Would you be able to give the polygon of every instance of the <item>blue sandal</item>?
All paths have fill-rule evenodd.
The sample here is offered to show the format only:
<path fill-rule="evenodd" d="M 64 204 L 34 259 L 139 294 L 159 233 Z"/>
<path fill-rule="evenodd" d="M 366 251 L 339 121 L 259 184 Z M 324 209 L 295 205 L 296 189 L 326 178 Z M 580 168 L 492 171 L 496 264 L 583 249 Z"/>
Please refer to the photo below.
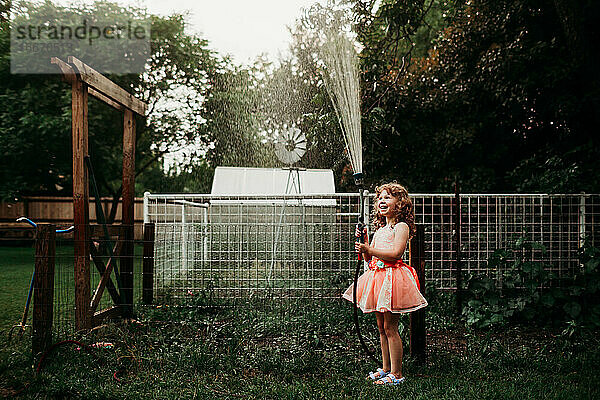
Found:
<path fill-rule="evenodd" d="M 372 381 L 376 381 L 383 378 L 389 374 L 390 373 L 385 371 L 381 368 L 377 368 L 376 372 L 369 372 L 368 379 L 371 379 Z"/>
<path fill-rule="evenodd" d="M 381 385 L 386 385 L 393 386 L 398 385 L 404 382 L 405 381 L 405 377 L 400 378 L 396 378 L 393 374 L 389 373 L 384 377 L 380 379 L 375 381 L 374 384 Z"/>

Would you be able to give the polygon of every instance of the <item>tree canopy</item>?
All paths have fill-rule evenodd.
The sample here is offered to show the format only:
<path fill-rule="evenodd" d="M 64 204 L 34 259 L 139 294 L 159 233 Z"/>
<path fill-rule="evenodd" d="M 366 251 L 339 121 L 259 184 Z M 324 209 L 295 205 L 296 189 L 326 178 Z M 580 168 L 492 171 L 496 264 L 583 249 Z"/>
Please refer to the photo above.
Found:
<path fill-rule="evenodd" d="M 185 33 L 184 15 L 161 17 L 146 14 L 146 10 L 133 7 L 127 8 L 108 2 L 97 2 L 87 8 L 62 7 L 46 1 L 45 3 L 21 3 L 28 13 L 44 15 L 68 15 L 73 12 L 93 15 L 98 12 L 136 18 L 150 18 L 152 27 L 151 52 L 145 74 L 108 75 L 113 81 L 150 105 L 147 120 L 139 120 L 136 150 L 137 173 L 141 175 L 137 185 L 139 194 L 144 191 L 144 171 L 151 169 L 159 172 L 162 156 L 197 139 L 197 129 L 202 120 L 201 106 L 209 88 L 208 77 L 220 68 L 221 62 L 215 53 L 209 50 L 206 41 Z M 62 82 L 57 75 L 10 75 L 10 28 L 8 18 L 2 20 L 0 28 L 0 147 L 2 154 L 0 161 L 0 195 L 4 198 L 29 194 L 71 194 L 71 158 L 70 87 Z M 118 199 L 120 194 L 122 141 L 122 115 L 90 96 L 89 105 L 89 152 L 102 195 L 111 195 Z"/>
<path fill-rule="evenodd" d="M 598 75 L 590 72 L 596 64 L 597 29 L 593 22 L 599 17 L 600 7 L 594 2 L 515 0 L 488 1 L 474 0 L 459 4 L 432 0 L 421 6 L 442 14 L 443 21 L 426 28 L 439 30 L 425 55 L 409 54 L 408 66 L 402 69 L 394 61 L 401 53 L 385 41 L 403 41 L 396 47 L 410 50 L 404 37 L 374 36 L 371 31 L 382 24 L 385 32 L 399 30 L 415 38 L 424 25 L 414 26 L 422 9 L 406 9 L 406 2 L 394 1 L 384 2 L 377 12 L 369 17 L 376 22 L 356 25 L 366 50 L 363 54 L 365 86 L 381 81 L 376 90 L 366 90 L 364 118 L 367 168 L 374 181 L 398 178 L 417 191 L 449 191 L 456 176 L 461 181 L 463 190 L 474 192 L 596 192 L 600 189 L 596 174 L 599 151 L 598 137 L 594 134 L 599 100 Z M 376 53 L 385 61 L 383 71 L 373 72 L 373 51 L 383 47 L 386 51 Z M 400 28 L 394 26 L 398 21 L 405 21 Z M 578 27 L 576 33 L 568 30 L 574 26 Z"/>
<path fill-rule="evenodd" d="M 368 185 L 395 179 L 414 192 L 450 191 L 455 178 L 467 192 L 599 192 L 600 143 L 596 134 L 599 104 L 598 49 L 599 4 L 593 1 L 553 0 L 443 1 L 355 0 L 342 2 L 339 7 L 349 7 L 361 64 L 361 101 L 364 169 Z M 163 192 L 208 192 L 216 165 L 279 167 L 273 145 L 278 131 L 289 125 L 298 126 L 307 136 L 308 148 L 298 167 L 334 169 L 338 191 L 352 190 L 351 173 L 337 119 L 323 84 L 310 33 L 311 19 L 324 10 L 318 6 L 307 9 L 290 30 L 292 41 L 289 55 L 275 63 L 259 57 L 252 66 L 240 66 L 211 50 L 207 41 L 186 31 L 186 16 L 157 17 L 143 9 L 102 2 L 80 9 L 45 3 L 23 3 L 30 13 L 97 12 L 123 14 L 152 20 L 151 56 L 145 74 L 113 75 L 108 77 L 151 105 L 148 117 L 138 121 L 136 194 L 149 190 Z M 9 1 L 3 0 L 0 10 L 0 198 L 31 194 L 71 194 L 70 88 L 56 76 L 10 75 Z M 91 98 L 89 105 L 90 153 L 102 194 L 118 198 L 120 194 L 122 118 L 119 113 Z"/>

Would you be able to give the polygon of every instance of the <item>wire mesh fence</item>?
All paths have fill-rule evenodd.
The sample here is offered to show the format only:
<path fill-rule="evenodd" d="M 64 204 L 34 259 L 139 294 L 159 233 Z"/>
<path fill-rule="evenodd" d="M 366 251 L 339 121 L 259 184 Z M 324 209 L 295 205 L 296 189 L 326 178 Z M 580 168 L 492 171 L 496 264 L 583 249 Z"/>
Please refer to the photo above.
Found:
<path fill-rule="evenodd" d="M 133 291 L 133 304 L 141 304 L 146 293 L 142 284 L 149 277 L 143 266 L 145 260 L 153 259 L 151 292 L 155 306 L 181 304 L 199 306 L 231 305 L 230 300 L 242 301 L 263 311 L 277 314 L 281 325 L 289 322 L 291 310 L 313 303 L 323 305 L 322 300 L 341 302 L 339 295 L 351 282 L 356 262 L 353 246 L 354 227 L 359 215 L 359 194 L 344 194 L 271 196 L 153 195 L 145 195 L 144 218 L 155 226 L 151 254 L 142 255 L 144 244 L 118 235 L 95 235 L 89 245 L 94 247 L 90 261 L 90 295 L 94 296 L 108 265 L 120 272 L 123 258 L 133 258 L 132 280 L 134 286 L 125 288 L 114 272 L 97 302 L 90 300 L 96 312 L 109 309 L 120 302 L 121 289 Z M 465 273 L 488 272 L 487 261 L 495 250 L 509 246 L 521 237 L 543 244 L 546 250 L 531 249 L 526 258 L 541 261 L 558 276 L 568 276 L 579 268 L 578 251 L 585 239 L 597 246 L 599 242 L 600 195 L 460 195 L 460 210 L 455 195 L 437 194 L 416 194 L 412 196 L 417 224 L 425 226 L 426 279 L 433 289 L 456 289 L 456 266 L 460 260 Z M 75 300 L 74 243 L 72 234 L 56 235 L 53 316 L 55 334 L 64 336 L 75 332 Z M 132 254 L 119 254 L 119 242 L 135 246 Z M 456 250 L 457 229 L 461 236 L 460 259 Z M 367 213 L 374 201 L 371 194 L 365 198 Z M 119 290 L 111 291 L 111 285 Z"/>
<path fill-rule="evenodd" d="M 57 337 L 63 337 L 75 331 L 75 308 L 74 291 L 75 287 L 74 270 L 73 266 L 74 262 L 73 240 L 72 234 L 57 236 L 56 241 L 55 275 L 54 278 L 54 301 L 53 312 L 54 316 L 53 329 Z"/>
<path fill-rule="evenodd" d="M 334 298 L 350 281 L 355 264 L 352 238 L 359 211 L 359 195 L 353 193 L 332 195 L 256 196 L 166 195 L 145 195 L 145 221 L 156 223 L 155 272 L 155 289 L 159 298 L 165 295 L 184 296 L 189 292 L 211 290 L 219 297 L 250 297 L 262 291 L 285 297 Z M 468 194 L 457 196 L 449 194 L 414 194 L 413 199 L 416 223 L 425 226 L 426 277 L 439 289 L 455 289 L 457 263 L 465 273 L 487 272 L 487 261 L 496 249 L 506 248 L 520 239 L 541 243 L 547 250 L 533 249 L 525 256 L 534 261 L 543 261 L 560 277 L 570 275 L 578 266 L 578 251 L 586 237 L 592 243 L 598 243 L 600 195 L 492 195 Z M 457 229 L 460 234 L 460 256 L 456 249 Z M 367 211 L 374 198 L 367 196 Z M 460 213 L 457 205 L 460 200 Z"/>
<path fill-rule="evenodd" d="M 239 197 L 184 196 L 180 197 L 165 196 L 153 197 L 145 208 L 148 212 L 145 221 L 156 223 L 155 246 L 155 289 L 158 300 L 167 296 L 183 297 L 208 291 L 218 298 L 251 298 L 265 295 L 283 298 L 315 298 L 339 296 L 340 283 L 347 281 L 348 274 L 356 263 L 351 239 L 358 213 L 358 196 L 348 195 L 271 197 L 267 196 Z"/>
<path fill-rule="evenodd" d="M 102 322 L 103 318 L 111 317 L 109 310 L 132 303 L 121 297 L 129 287 L 123 284 L 128 279 L 124 279 L 120 266 L 124 259 L 133 259 L 134 271 L 128 275 L 134 276 L 141 275 L 141 244 L 137 244 L 115 233 L 115 229 L 111 229 L 107 236 L 101 235 L 92 235 L 88 243 L 90 250 L 90 256 L 87 262 L 89 269 L 89 289 L 88 308 L 92 325 L 97 325 Z M 54 273 L 53 325 L 53 332 L 56 338 L 64 338 L 77 331 L 76 318 L 76 307 L 75 242 L 72 233 L 56 235 L 55 240 Z M 133 255 L 123 254 L 121 250 L 127 242 L 135 246 Z M 141 282 L 136 282 L 134 290 L 136 296 L 133 301 L 140 301 L 141 287 Z"/>
<path fill-rule="evenodd" d="M 598 195 L 461 195 L 461 253 L 463 257 L 463 271 L 479 271 L 485 268 L 485 264 L 495 249 L 508 247 L 522 237 L 527 241 L 539 243 L 543 248 L 533 248 L 521 255 L 530 261 L 540 261 L 560 278 L 571 275 L 579 267 L 578 252 L 586 238 L 591 244 L 598 243 L 598 235 L 600 199 Z"/>

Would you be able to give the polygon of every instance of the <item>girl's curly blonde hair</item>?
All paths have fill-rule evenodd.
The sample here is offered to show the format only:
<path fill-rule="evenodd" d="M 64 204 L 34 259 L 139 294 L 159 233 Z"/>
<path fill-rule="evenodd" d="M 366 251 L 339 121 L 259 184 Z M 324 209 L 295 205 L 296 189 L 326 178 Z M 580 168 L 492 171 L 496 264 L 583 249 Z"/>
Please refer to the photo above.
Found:
<path fill-rule="evenodd" d="M 376 193 L 375 202 L 372 215 L 373 219 L 373 223 L 377 229 L 384 226 L 387 224 L 386 218 L 379 213 L 378 204 L 378 200 L 381 194 L 384 190 L 392 196 L 399 200 L 395 209 L 396 212 L 392 220 L 392 226 L 400 222 L 405 222 L 409 228 L 409 239 L 413 237 L 416 231 L 416 226 L 414 222 L 414 212 L 412 202 L 406 189 L 401 185 L 396 182 L 392 182 L 376 187 L 375 192 Z"/>

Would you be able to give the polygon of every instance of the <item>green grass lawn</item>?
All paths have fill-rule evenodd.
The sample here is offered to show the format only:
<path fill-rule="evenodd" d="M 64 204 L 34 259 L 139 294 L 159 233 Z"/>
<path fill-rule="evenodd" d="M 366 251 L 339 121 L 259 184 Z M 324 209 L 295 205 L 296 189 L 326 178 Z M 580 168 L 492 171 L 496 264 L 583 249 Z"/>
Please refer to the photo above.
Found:
<path fill-rule="evenodd" d="M 0 247 L 0 331 L 5 331 L 21 321 L 24 308 L 34 267 L 35 255 L 35 250 L 33 246 L 25 246 L 21 247 Z M 59 242 L 56 249 L 55 286 L 55 299 L 62 295 L 66 301 L 72 299 L 73 277 L 73 247 Z M 142 245 L 135 245 L 134 276 L 134 293 L 140 296 L 141 275 Z M 90 261 L 92 289 L 93 291 L 100 277 Z M 100 308 L 110 306 L 112 302 L 107 292 L 105 292 Z M 28 316 L 28 323 L 30 325 L 33 308 L 31 304 Z"/>
<path fill-rule="evenodd" d="M 306 317 L 291 330 L 281 329 L 278 335 L 264 337 L 271 323 L 280 328 L 281 324 L 270 314 L 257 310 L 182 311 L 147 310 L 138 323 L 111 325 L 80 338 L 83 342 L 109 341 L 116 346 L 112 349 L 97 350 L 93 356 L 68 345 L 51 354 L 40 375 L 34 376 L 32 371 L 33 359 L 25 343 L 4 344 L 0 349 L 0 386 L 6 395 L 20 394 L 25 398 L 122 398 L 126 399 L 231 398 L 333 398 L 502 399 L 591 399 L 600 396 L 600 385 L 597 378 L 600 361 L 597 338 L 590 336 L 568 341 L 530 331 L 516 329 L 492 334 L 472 334 L 464 353 L 437 351 L 430 355 L 427 365 L 422 366 L 405 356 L 404 370 L 408 381 L 399 387 L 375 387 L 363 378 L 372 368 L 356 341 L 347 307 L 323 307 L 320 314 L 306 309 Z M 112 376 L 116 372 L 121 383 Z"/>
<path fill-rule="evenodd" d="M 24 307 L 34 266 L 34 250 L 32 246 L 26 247 L 0 247 L 0 330 L 3 331 L 15 324 L 20 322 Z"/>
<path fill-rule="evenodd" d="M 138 308 L 137 322 L 111 324 L 76 338 L 89 344 L 101 341 L 114 343 L 114 348 L 97 350 L 91 355 L 71 345 L 61 347 L 49 355 L 41 373 L 36 375 L 29 337 L 9 342 L 3 339 L 0 344 L 0 396 L 29 398 L 166 399 L 193 398 L 354 399 L 394 398 L 439 399 L 591 399 L 600 397 L 600 341 L 595 333 L 584 333 L 570 338 L 562 337 L 556 332 L 517 328 L 494 332 L 466 331 L 448 316 L 449 299 L 432 295 L 428 326 L 443 330 L 449 341 L 435 344 L 425 366 L 405 355 L 404 371 L 408 381 L 399 387 L 375 387 L 364 379 L 368 371 L 375 368 L 364 355 L 353 331 L 351 312 L 346 302 L 291 303 L 279 310 L 268 309 L 265 302 L 253 306 L 241 305 L 235 308 L 161 307 Z M 32 249 L 0 249 L 3 296 L 0 301 L 3 327 L 18 319 L 26 294 L 32 267 L 26 259 L 33 259 Z M 368 337 L 376 336 L 373 318 L 362 317 L 363 329 Z M 452 337 L 464 344 L 459 350 L 450 346 Z M 402 337 L 407 338 L 406 322 L 408 318 L 404 318 Z"/>

